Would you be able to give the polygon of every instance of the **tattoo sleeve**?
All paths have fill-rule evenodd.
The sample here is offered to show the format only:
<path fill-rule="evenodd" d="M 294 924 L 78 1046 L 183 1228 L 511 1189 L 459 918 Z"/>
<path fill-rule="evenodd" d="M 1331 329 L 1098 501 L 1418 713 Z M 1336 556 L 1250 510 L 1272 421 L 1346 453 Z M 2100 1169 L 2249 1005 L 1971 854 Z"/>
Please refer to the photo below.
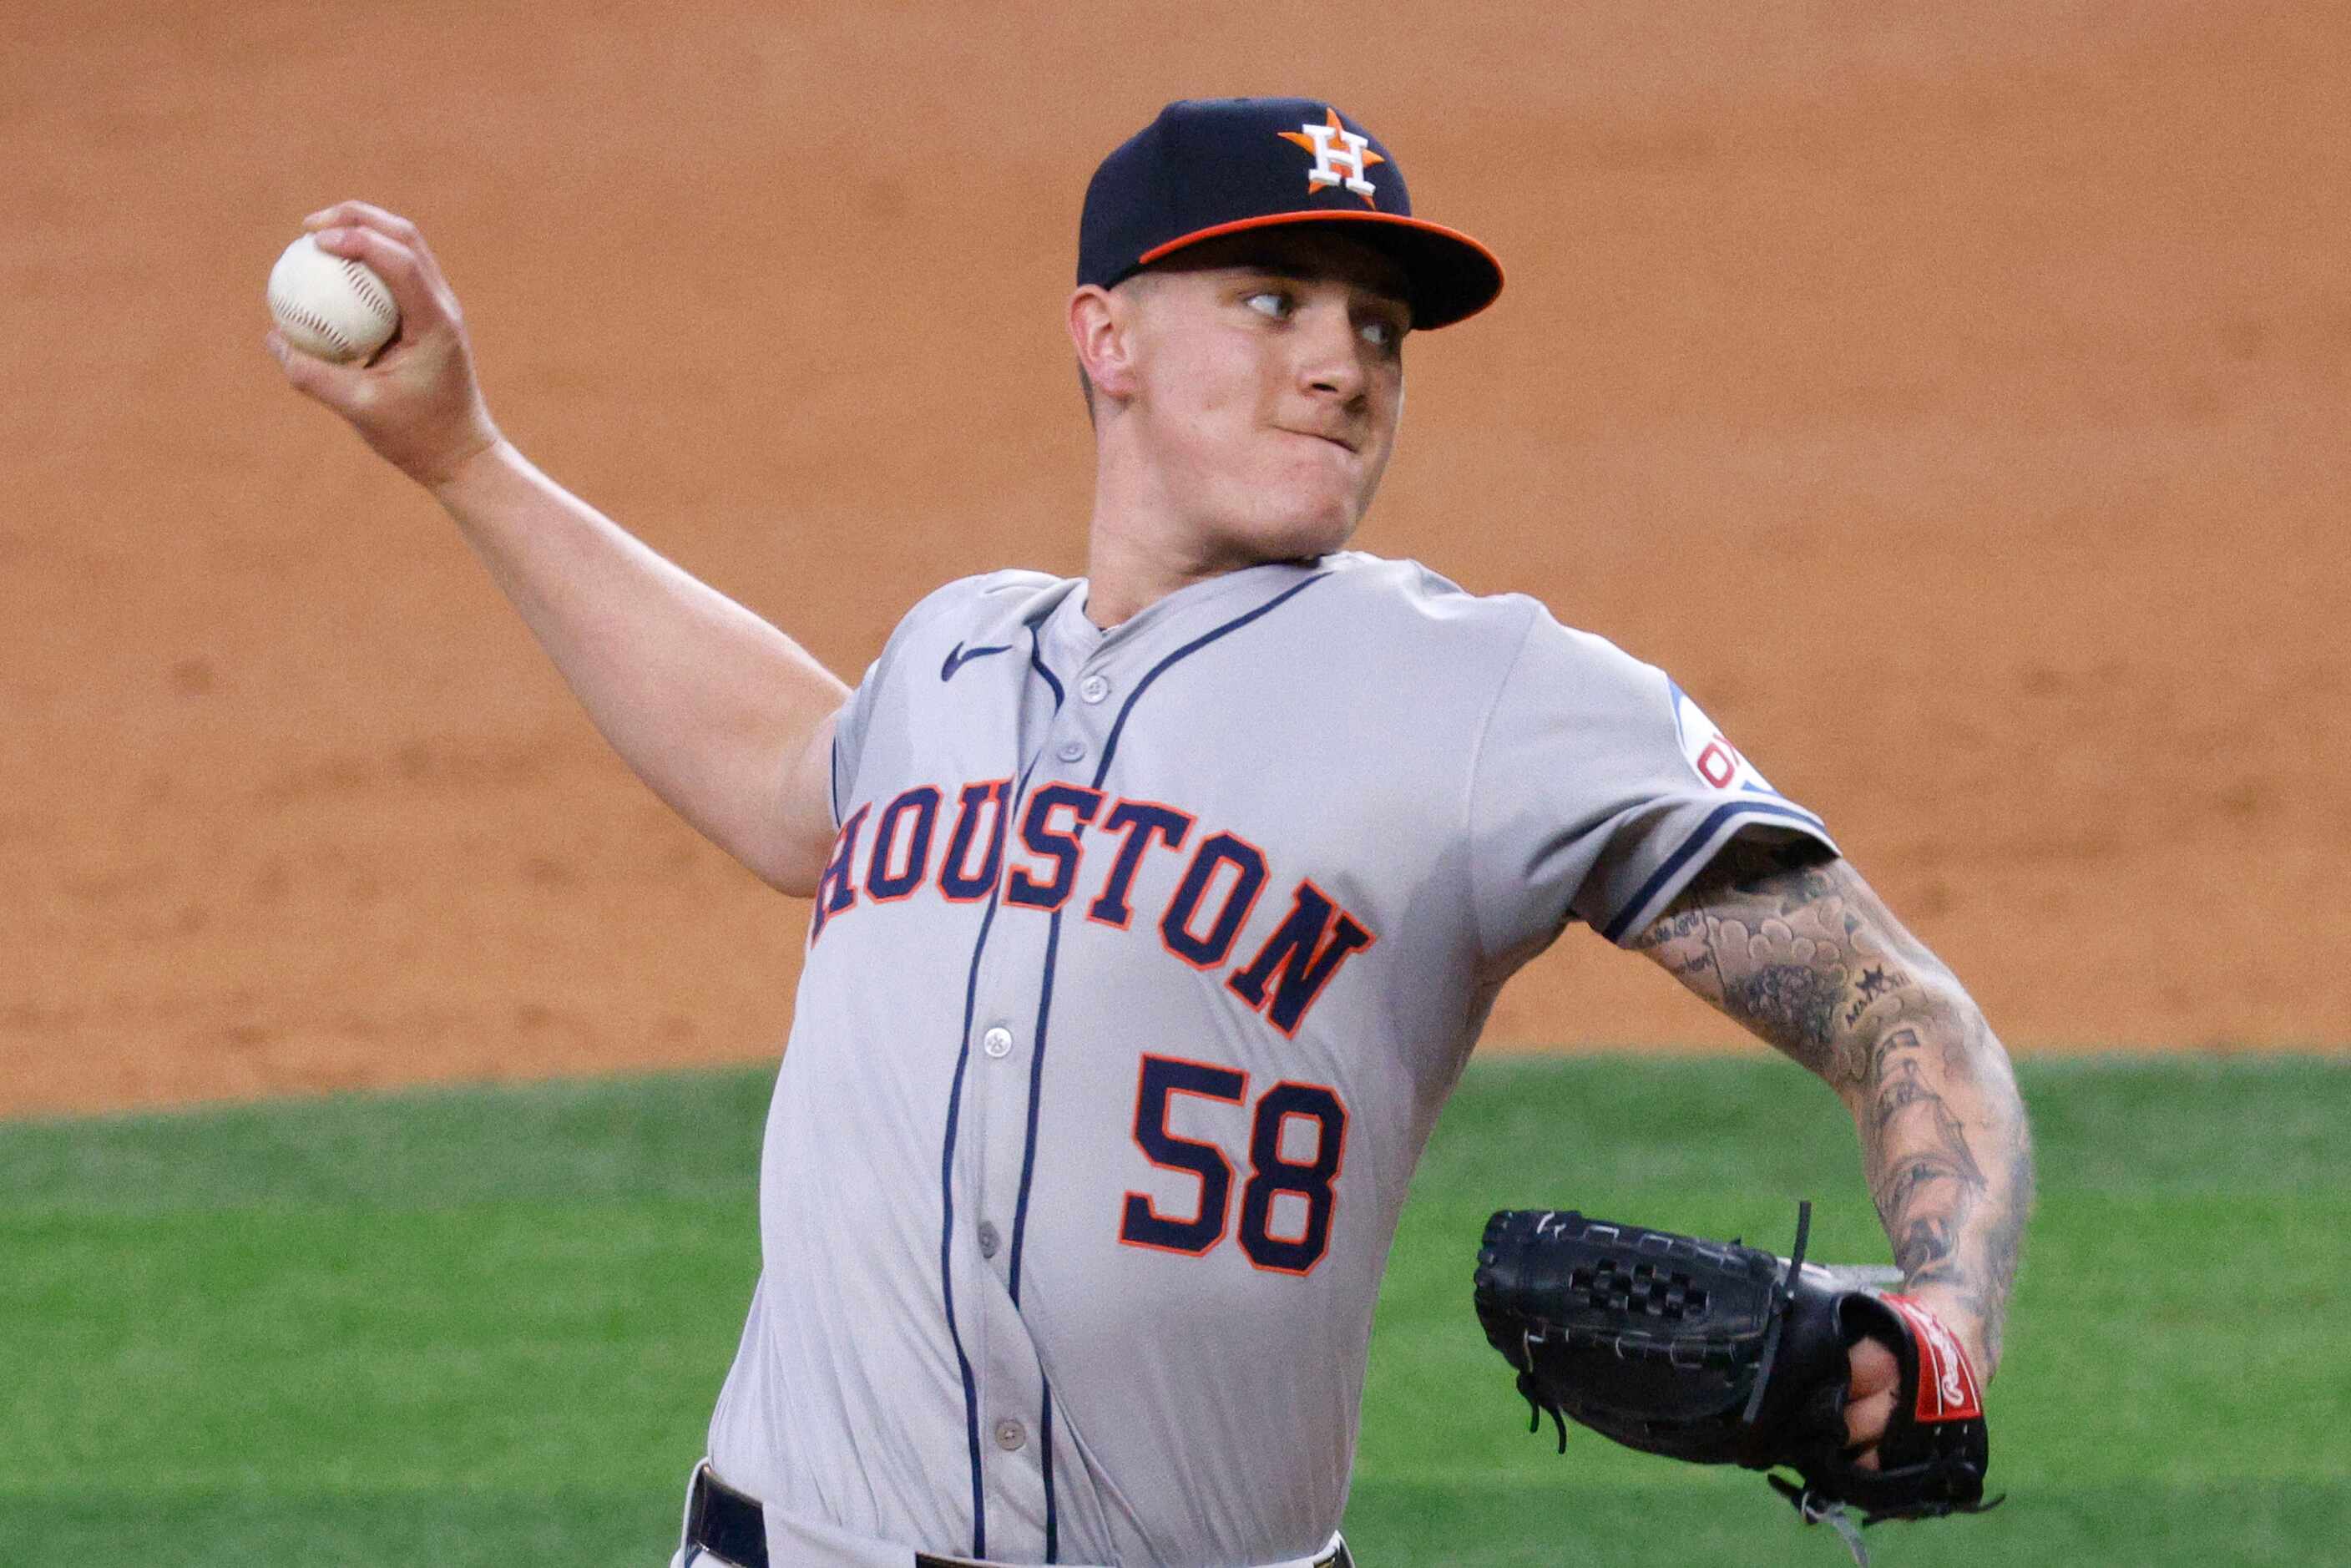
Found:
<path fill-rule="evenodd" d="M 1735 841 L 1634 945 L 1710 1003 L 1823 1078 L 1848 1105 L 1859 1132 L 1865 1177 L 1907 1289 L 1929 1291 L 1974 1320 L 1951 1325 L 1973 1343 L 1988 1378 L 2000 1358 L 2005 1310 L 2016 1272 L 2033 1182 L 2029 1128 L 2006 1053 L 1956 977 L 1901 925 L 1850 865 L 1812 844 L 1772 847 Z"/>

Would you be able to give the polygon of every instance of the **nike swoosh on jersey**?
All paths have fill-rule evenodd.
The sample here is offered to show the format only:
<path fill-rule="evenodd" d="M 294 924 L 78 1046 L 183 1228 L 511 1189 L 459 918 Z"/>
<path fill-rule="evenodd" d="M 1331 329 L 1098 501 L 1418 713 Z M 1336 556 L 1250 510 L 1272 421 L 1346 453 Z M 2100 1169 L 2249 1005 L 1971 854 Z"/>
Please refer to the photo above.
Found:
<path fill-rule="evenodd" d="M 951 679 L 961 666 L 972 660 L 1009 650 L 1010 644 L 987 646 L 965 651 L 963 643 L 959 642 L 946 656 L 941 667 L 940 679 L 944 683 Z"/>

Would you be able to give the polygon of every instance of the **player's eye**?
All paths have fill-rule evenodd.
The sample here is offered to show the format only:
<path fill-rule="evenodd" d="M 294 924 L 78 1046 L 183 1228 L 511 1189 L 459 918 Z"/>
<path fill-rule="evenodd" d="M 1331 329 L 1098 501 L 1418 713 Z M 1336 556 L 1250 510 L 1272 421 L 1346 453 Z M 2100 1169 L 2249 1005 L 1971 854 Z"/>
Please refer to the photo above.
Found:
<path fill-rule="evenodd" d="M 1275 319 L 1285 319 L 1295 312 L 1295 300 L 1290 294 L 1281 290 L 1260 290 L 1249 295 L 1243 302 L 1250 308 Z"/>
<path fill-rule="evenodd" d="M 1400 345 L 1404 331 L 1395 322 L 1383 319 L 1375 319 L 1363 322 L 1358 329 L 1364 340 L 1384 352 L 1394 352 Z"/>

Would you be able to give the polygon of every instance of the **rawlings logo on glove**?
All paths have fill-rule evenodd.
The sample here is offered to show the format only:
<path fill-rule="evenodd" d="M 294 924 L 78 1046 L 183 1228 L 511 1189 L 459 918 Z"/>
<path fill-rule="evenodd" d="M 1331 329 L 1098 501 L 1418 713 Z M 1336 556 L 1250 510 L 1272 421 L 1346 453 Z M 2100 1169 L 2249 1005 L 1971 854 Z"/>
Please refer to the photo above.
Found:
<path fill-rule="evenodd" d="M 1899 1312 L 1918 1340 L 1924 1357 L 1914 1409 L 1915 1420 L 1925 1421 L 1981 1417 L 1981 1402 L 1971 1367 L 1950 1332 L 1920 1303 L 1904 1295 L 1886 1295 L 1880 1299 Z"/>
<path fill-rule="evenodd" d="M 1790 1260 L 1760 1249 L 1591 1218 L 1574 1211 L 1499 1211 L 1487 1223 L 1475 1279 L 1475 1306 L 1490 1343 L 1512 1364 L 1537 1426 L 1545 1413 L 1558 1425 L 1562 1452 L 1569 1418 L 1632 1448 L 1688 1461 L 1796 1471 L 1802 1482 L 1767 1477 L 1809 1522 L 1833 1523 L 1863 1564 L 1867 1560 L 1848 1509 L 1865 1524 L 1981 1511 L 1989 1448 L 1980 1385 L 1957 1339 L 1917 1300 L 1840 1285 L 1830 1271 L 1803 1264 L 1811 1206 L 1802 1204 Z M 1874 1469 L 1862 1469 L 1845 1448 L 1844 1407 L 1851 1372 L 1850 1348 L 1865 1336 L 1883 1342 L 1897 1360 L 1900 1382 Z"/>

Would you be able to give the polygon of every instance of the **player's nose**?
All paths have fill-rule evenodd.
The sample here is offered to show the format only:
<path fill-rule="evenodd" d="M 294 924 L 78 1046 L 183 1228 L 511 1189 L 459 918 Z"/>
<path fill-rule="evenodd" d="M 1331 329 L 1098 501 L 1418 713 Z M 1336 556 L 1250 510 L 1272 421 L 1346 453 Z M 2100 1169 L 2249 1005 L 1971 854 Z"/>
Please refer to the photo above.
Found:
<path fill-rule="evenodd" d="M 1350 402 L 1364 394 L 1370 376 L 1364 361 L 1364 344 L 1344 303 L 1321 304 L 1304 312 L 1292 337 L 1298 347 L 1297 374 L 1301 390 L 1317 398 Z"/>

